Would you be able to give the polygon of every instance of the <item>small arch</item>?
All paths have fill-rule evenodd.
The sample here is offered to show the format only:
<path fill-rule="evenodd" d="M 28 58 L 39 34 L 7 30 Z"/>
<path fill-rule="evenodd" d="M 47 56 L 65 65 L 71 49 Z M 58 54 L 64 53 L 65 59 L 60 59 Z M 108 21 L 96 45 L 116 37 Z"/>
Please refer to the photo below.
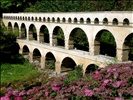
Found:
<path fill-rule="evenodd" d="M 55 18 L 53 16 L 52 21 L 53 22 L 55 22 Z"/>
<path fill-rule="evenodd" d="M 25 19 L 24 15 L 22 20 L 26 20 Z"/>
<path fill-rule="evenodd" d="M 47 20 L 47 22 L 50 22 L 50 17 L 48 17 Z"/>
<path fill-rule="evenodd" d="M 94 19 L 94 24 L 99 24 L 99 19 L 97 18 Z"/>
<path fill-rule="evenodd" d="M 41 17 L 39 17 L 39 21 L 42 21 Z"/>
<path fill-rule="evenodd" d="M 68 23 L 71 23 L 72 22 L 71 18 L 68 18 Z"/>
<path fill-rule="evenodd" d="M 87 18 L 86 21 L 87 24 L 91 24 L 91 19 L 89 18 Z"/>
<path fill-rule="evenodd" d="M 19 27 L 17 23 L 15 21 L 14 27 L 14 31 L 17 37 L 18 35 L 19 37 Z"/>
<path fill-rule="evenodd" d="M 126 17 L 123 21 L 123 25 L 125 26 L 129 26 L 130 23 L 128 19 Z"/>
<path fill-rule="evenodd" d="M 22 20 L 22 17 L 20 17 L 20 20 Z"/>
<path fill-rule="evenodd" d="M 30 17 L 28 17 L 28 21 L 30 21 Z"/>
<path fill-rule="evenodd" d="M 11 22 L 9 22 L 8 25 L 8 30 L 12 32 L 13 32 L 13 28 Z"/>
<path fill-rule="evenodd" d="M 26 27 L 24 23 L 22 23 L 21 26 L 21 32 L 20 35 L 21 33 L 20 37 L 23 39 L 26 39 L 27 36 L 26 31 Z"/>
<path fill-rule="evenodd" d="M 74 23 L 77 23 L 78 22 L 77 18 L 74 18 Z"/>
<path fill-rule="evenodd" d="M 63 16 L 62 22 L 65 23 L 66 21 L 66 20 Z"/>
<path fill-rule="evenodd" d="M 61 27 L 57 26 L 56 26 L 53 31 L 52 41 L 54 46 L 58 46 L 62 48 L 63 47 L 65 46 L 65 42 L 64 38 L 65 40 L 64 33 Z"/>
<path fill-rule="evenodd" d="M 25 20 L 27 20 L 27 17 L 25 17 Z"/>
<path fill-rule="evenodd" d="M 59 24 L 60 22 L 60 18 L 58 16 L 57 21 Z"/>
<path fill-rule="evenodd" d="M 112 23 L 114 24 L 112 25 L 118 25 L 118 19 L 116 18 L 114 18 Z"/>
<path fill-rule="evenodd" d="M 85 32 L 80 28 L 74 28 L 71 32 L 69 38 L 69 42 L 68 43 L 69 47 L 68 45 L 69 49 L 76 49 L 85 51 L 89 51 L 89 44 L 87 36 Z"/>
<path fill-rule="evenodd" d="M 40 52 L 36 47 L 33 51 L 33 62 L 36 61 L 42 62 L 41 61 L 41 53 Z"/>
<path fill-rule="evenodd" d="M 17 19 L 19 20 L 19 15 Z"/>
<path fill-rule="evenodd" d="M 39 18 L 35 17 L 35 21 L 38 21 L 38 19 Z"/>
<path fill-rule="evenodd" d="M 84 23 L 84 19 L 82 18 L 80 18 L 80 23 Z"/>
<path fill-rule="evenodd" d="M 29 40 L 37 40 L 37 35 L 36 26 L 35 28 L 34 24 L 31 24 L 29 27 Z"/>
<path fill-rule="evenodd" d="M 39 39 L 40 37 L 39 41 L 40 40 L 39 42 L 44 43 L 42 42 L 49 43 L 50 42 L 49 37 L 49 32 L 48 28 L 44 25 L 43 24 L 40 28 Z"/>
<path fill-rule="evenodd" d="M 129 61 L 127 60 L 133 61 L 133 33 L 130 33 L 125 39 L 123 45 L 123 61 Z"/>
<path fill-rule="evenodd" d="M 100 67 L 95 64 L 91 64 L 87 66 L 85 70 L 85 74 L 89 74 L 94 72 L 95 71 Z"/>
<path fill-rule="evenodd" d="M 67 72 L 71 71 L 75 69 L 76 65 L 75 61 L 71 58 L 69 57 L 67 57 L 63 59 L 61 66 L 61 72 Z"/>
<path fill-rule="evenodd" d="M 44 18 L 43 16 L 43 22 L 47 21 L 46 20 L 45 16 Z"/>
<path fill-rule="evenodd" d="M 106 18 L 103 19 L 103 24 L 106 25 L 108 24 L 108 19 Z"/>
<path fill-rule="evenodd" d="M 33 20 L 31 21 L 34 21 L 34 17 L 30 18 Z"/>
<path fill-rule="evenodd" d="M 55 67 L 55 64 L 56 60 L 54 55 L 52 54 L 54 53 L 48 52 L 45 57 L 45 68 L 48 69 L 53 69 L 54 71 Z"/>

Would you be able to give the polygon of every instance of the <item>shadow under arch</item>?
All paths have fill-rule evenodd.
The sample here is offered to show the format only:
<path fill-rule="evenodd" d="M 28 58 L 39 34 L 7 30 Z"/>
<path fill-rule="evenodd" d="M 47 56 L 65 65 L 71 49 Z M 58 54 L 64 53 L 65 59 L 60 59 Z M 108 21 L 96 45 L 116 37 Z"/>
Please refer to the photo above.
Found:
<path fill-rule="evenodd" d="M 17 22 L 15 22 L 14 27 L 14 31 L 17 37 L 18 35 L 19 37 L 19 26 Z"/>
<path fill-rule="evenodd" d="M 89 74 L 94 72 L 95 71 L 100 67 L 95 64 L 90 64 L 86 67 L 85 74 Z"/>
<path fill-rule="evenodd" d="M 29 40 L 37 40 L 37 33 L 36 28 L 34 24 L 31 24 L 29 27 Z"/>
<path fill-rule="evenodd" d="M 53 31 L 52 39 L 52 43 L 54 43 L 51 45 L 57 46 L 55 45 L 63 47 L 65 46 L 65 42 L 64 38 L 65 40 L 64 33 L 61 27 L 57 26 L 56 26 Z"/>
<path fill-rule="evenodd" d="M 88 38 L 85 32 L 80 28 L 74 28 L 71 32 L 69 38 L 69 43 L 68 41 L 69 49 L 76 49 L 85 51 L 89 51 L 89 45 Z"/>
<path fill-rule="evenodd" d="M 13 27 L 11 22 L 8 22 L 8 30 L 12 32 L 13 32 Z"/>
<path fill-rule="evenodd" d="M 33 62 L 36 61 L 42 62 L 41 61 L 41 53 L 40 52 L 36 47 L 33 51 Z"/>
<path fill-rule="evenodd" d="M 45 57 L 45 68 L 48 69 L 55 69 L 55 65 L 56 59 L 52 52 L 48 52 Z"/>
<path fill-rule="evenodd" d="M 96 34 L 94 42 L 94 51 L 95 55 L 99 55 L 99 54 L 103 55 L 107 55 L 113 57 L 117 56 L 116 55 L 116 42 L 114 37 L 110 31 L 103 29 L 101 30 Z"/>
<path fill-rule="evenodd" d="M 75 69 L 76 65 L 75 61 L 71 58 L 69 57 L 67 57 L 63 59 L 61 66 L 61 72 L 67 72 L 71 71 Z"/>
<path fill-rule="evenodd" d="M 133 33 L 129 34 L 125 39 L 123 45 L 123 61 L 129 61 L 127 60 L 133 61 Z"/>
<path fill-rule="evenodd" d="M 20 38 L 22 39 L 26 39 L 27 37 L 26 31 L 26 27 L 24 23 L 21 24 L 21 28 L 20 31 L 21 29 Z"/>
<path fill-rule="evenodd" d="M 43 42 L 48 43 L 50 42 L 49 36 L 49 32 L 48 28 L 44 25 L 43 24 L 40 28 L 40 32 L 39 35 L 40 41 L 38 42 L 45 43 Z"/>

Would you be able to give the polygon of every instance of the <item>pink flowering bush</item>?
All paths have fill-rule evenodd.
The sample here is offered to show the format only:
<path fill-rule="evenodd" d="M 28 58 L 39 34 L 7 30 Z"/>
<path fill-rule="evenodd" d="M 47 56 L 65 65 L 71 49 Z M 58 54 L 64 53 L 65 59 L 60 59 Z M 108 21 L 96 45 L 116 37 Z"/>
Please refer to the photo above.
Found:
<path fill-rule="evenodd" d="M 8 89 L 7 88 L 7 92 L 5 96 L 0 98 L 0 100 L 13 100 L 11 99 L 18 100 L 63 100 L 133 100 L 133 62 L 129 63 L 121 64 L 116 64 L 105 67 L 106 68 L 99 69 L 92 73 L 87 74 L 83 77 L 84 76 L 80 75 L 77 76 L 78 73 L 74 71 L 71 73 L 67 75 L 59 77 L 54 79 L 50 79 L 46 84 L 42 84 L 41 86 L 34 86 L 28 89 L 21 90 L 19 91 Z"/>

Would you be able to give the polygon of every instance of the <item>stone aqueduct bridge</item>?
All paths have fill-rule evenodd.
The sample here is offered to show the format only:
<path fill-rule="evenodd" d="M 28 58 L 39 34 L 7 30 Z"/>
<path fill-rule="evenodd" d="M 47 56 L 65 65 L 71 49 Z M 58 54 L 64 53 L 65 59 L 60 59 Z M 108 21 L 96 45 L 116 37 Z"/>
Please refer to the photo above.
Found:
<path fill-rule="evenodd" d="M 41 68 L 45 68 L 45 61 L 47 56 L 50 55 L 55 59 L 55 71 L 60 73 L 63 65 L 67 64 L 67 66 L 70 66 L 79 65 L 83 64 L 83 68 L 84 72 L 85 72 L 88 66 L 94 64 L 100 67 L 104 67 L 107 63 L 107 62 L 111 63 L 110 62 L 114 61 L 114 57 L 103 55 L 100 54 L 100 43 L 98 39 L 100 35 L 101 31 L 105 30 L 111 32 L 114 37 L 116 44 L 116 54 L 118 61 L 128 61 L 129 48 L 128 44 L 128 40 L 133 34 L 133 11 L 126 11 L 122 12 L 118 11 L 120 12 L 99 12 L 73 13 L 20 13 L 3 13 L 3 22 L 6 27 L 8 27 L 8 29 L 12 29 L 13 31 L 17 29 L 19 32 L 19 39 L 17 39 L 17 43 L 19 44 L 20 49 L 20 53 L 23 54 L 25 50 L 24 51 L 24 47 L 28 49 L 29 61 L 32 62 L 35 55 L 34 52 L 37 51 L 40 53 L 40 60 Z M 87 37 L 89 45 L 89 50 L 88 52 L 80 50 L 75 50 L 73 47 L 73 41 L 71 35 L 73 30 L 77 28 L 83 30 Z M 58 46 L 57 41 L 57 37 L 55 33 L 56 28 L 61 28 L 64 34 L 64 47 L 62 47 Z M 48 30 L 49 38 L 47 42 L 44 40 L 45 36 L 43 36 L 41 29 L 43 28 L 47 28 Z M 35 40 L 32 40 L 33 36 L 34 37 L 33 33 L 35 30 L 37 34 Z"/>

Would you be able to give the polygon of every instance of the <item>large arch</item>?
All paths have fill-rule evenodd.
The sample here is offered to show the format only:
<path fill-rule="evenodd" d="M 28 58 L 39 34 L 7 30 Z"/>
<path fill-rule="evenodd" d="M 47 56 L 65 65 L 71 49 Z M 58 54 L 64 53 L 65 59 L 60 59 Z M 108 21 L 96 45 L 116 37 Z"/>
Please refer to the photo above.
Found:
<path fill-rule="evenodd" d="M 22 54 L 26 60 L 29 60 L 29 54 L 30 50 L 29 50 L 28 46 L 24 45 L 22 50 Z"/>
<path fill-rule="evenodd" d="M 36 28 L 34 24 L 31 24 L 29 27 L 29 40 L 37 40 L 37 33 Z"/>
<path fill-rule="evenodd" d="M 76 65 L 75 61 L 71 58 L 69 57 L 67 57 L 63 59 L 61 66 L 61 72 L 66 72 L 74 70 Z"/>
<path fill-rule="evenodd" d="M 14 27 L 14 31 L 17 37 L 18 35 L 19 37 L 19 28 L 18 23 L 15 22 Z"/>
<path fill-rule="evenodd" d="M 36 47 L 33 51 L 33 62 L 34 64 L 39 66 L 41 62 L 41 53 L 40 52 Z"/>
<path fill-rule="evenodd" d="M 21 31 L 20 36 L 22 39 L 26 39 L 27 35 L 26 31 L 26 27 L 24 23 L 22 23 L 21 26 Z"/>
<path fill-rule="evenodd" d="M 49 33 L 49 32 L 48 28 L 44 25 L 43 24 L 40 28 L 39 37 L 39 42 L 44 43 L 42 42 L 49 43 L 50 42 Z"/>
<path fill-rule="evenodd" d="M 8 22 L 8 30 L 12 32 L 13 30 L 12 23 L 10 22 Z"/>
<path fill-rule="evenodd" d="M 125 39 L 123 45 L 123 56 L 125 59 L 123 60 L 128 60 L 133 61 L 133 33 L 130 33 Z"/>
<path fill-rule="evenodd" d="M 110 31 L 104 29 L 102 30 L 101 30 L 96 34 L 94 42 L 94 51 L 96 55 L 103 54 L 101 55 L 106 55 L 114 57 L 116 56 L 116 42 L 114 37 Z"/>
<path fill-rule="evenodd" d="M 55 69 L 55 65 L 56 59 L 54 55 L 52 54 L 54 53 L 48 52 L 45 57 L 45 68 L 48 69 Z"/>
<path fill-rule="evenodd" d="M 85 74 L 93 73 L 95 71 L 99 68 L 99 66 L 95 64 L 90 64 L 86 67 L 85 72 Z"/>
<path fill-rule="evenodd" d="M 57 26 L 56 26 L 53 31 L 52 41 L 53 40 L 52 42 L 55 47 L 56 45 L 59 46 L 64 47 L 65 46 L 65 42 L 64 37 L 65 39 L 64 34 L 64 33 L 61 27 Z"/>
<path fill-rule="evenodd" d="M 69 43 L 68 41 L 69 49 L 76 49 L 74 48 L 85 51 L 89 51 L 89 44 L 87 36 L 85 32 L 80 28 L 74 28 L 71 32 L 69 38 Z"/>

